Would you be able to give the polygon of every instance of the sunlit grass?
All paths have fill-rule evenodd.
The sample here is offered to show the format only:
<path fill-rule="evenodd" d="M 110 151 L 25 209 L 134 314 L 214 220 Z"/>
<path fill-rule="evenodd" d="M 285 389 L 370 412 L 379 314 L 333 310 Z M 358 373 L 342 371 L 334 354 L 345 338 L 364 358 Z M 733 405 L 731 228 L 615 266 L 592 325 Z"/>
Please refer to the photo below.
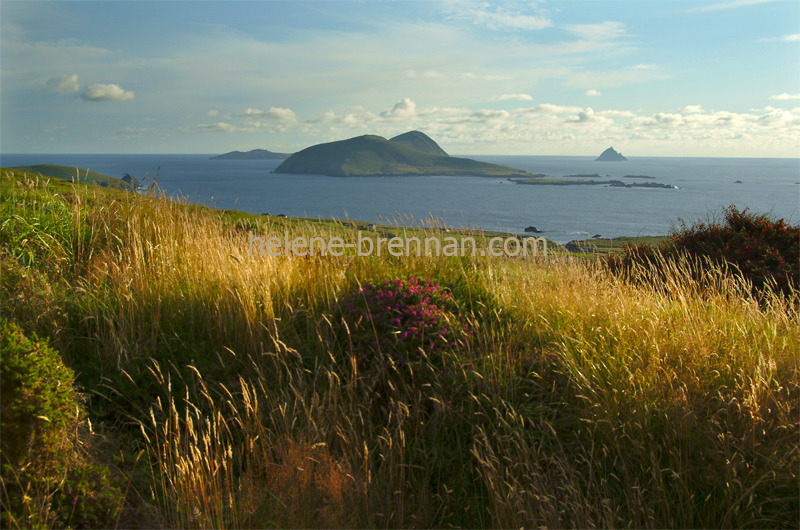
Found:
<path fill-rule="evenodd" d="M 339 224 L 235 214 L 176 203 L 160 197 L 108 191 L 5 173 L 1 184 L 2 314 L 51 339 L 89 396 L 88 411 L 93 422 L 148 456 L 147 470 L 136 470 L 151 492 L 136 502 L 153 505 L 164 527 L 494 527 L 498 526 L 775 527 L 797 524 L 800 321 L 797 304 L 779 297 L 756 302 L 742 283 L 719 273 L 700 286 L 677 264 L 655 282 L 628 283 L 592 263 L 550 262 L 487 257 L 407 256 L 250 256 L 247 234 L 357 238 L 356 229 Z M 389 365 L 384 370 L 359 371 L 350 323 L 344 319 L 339 302 L 366 282 L 413 277 L 433 279 L 452 293 L 473 335 L 443 352 L 446 369 L 423 375 Z"/>

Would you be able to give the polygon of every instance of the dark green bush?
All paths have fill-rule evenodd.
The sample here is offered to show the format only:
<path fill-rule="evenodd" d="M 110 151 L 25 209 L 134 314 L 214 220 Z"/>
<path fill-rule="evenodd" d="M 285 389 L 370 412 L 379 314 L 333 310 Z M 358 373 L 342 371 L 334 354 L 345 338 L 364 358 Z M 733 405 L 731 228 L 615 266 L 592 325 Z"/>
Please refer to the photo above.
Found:
<path fill-rule="evenodd" d="M 77 413 L 76 395 L 72 386 L 73 372 L 63 364 L 59 354 L 34 335 L 32 340 L 27 338 L 18 326 L 3 319 L 0 325 L 0 395 L 2 426 L 2 437 L 0 441 L 4 461 L 18 467 L 23 461 L 34 458 L 59 446 L 74 428 L 78 420 Z"/>
<path fill-rule="evenodd" d="M 73 385 L 73 372 L 64 365 L 59 354 L 34 334 L 29 340 L 19 326 L 2 318 L 0 324 L 0 453 L 2 492 L 2 524 L 4 528 L 19 527 L 112 527 L 122 501 L 121 491 L 113 485 L 106 468 L 90 462 L 79 443 L 78 428 L 84 413 Z"/>

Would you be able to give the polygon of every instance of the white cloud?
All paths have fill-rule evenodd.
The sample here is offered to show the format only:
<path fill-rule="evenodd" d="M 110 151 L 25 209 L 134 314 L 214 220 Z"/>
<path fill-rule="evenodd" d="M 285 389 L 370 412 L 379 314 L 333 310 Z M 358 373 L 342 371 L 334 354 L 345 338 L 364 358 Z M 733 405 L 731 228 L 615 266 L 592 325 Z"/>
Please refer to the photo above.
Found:
<path fill-rule="evenodd" d="M 210 117 L 215 117 L 219 115 L 219 111 L 217 110 L 209 110 L 206 114 Z"/>
<path fill-rule="evenodd" d="M 789 34 L 778 37 L 766 38 L 758 39 L 762 42 L 786 42 L 790 43 L 795 42 L 800 42 L 800 32 L 795 34 Z"/>
<path fill-rule="evenodd" d="M 296 121 L 296 116 L 292 109 L 275 107 L 271 107 L 266 110 L 262 110 L 250 108 L 246 109 L 239 117 L 245 117 L 251 119 L 264 119 L 291 122 Z"/>
<path fill-rule="evenodd" d="M 494 96 L 489 99 L 492 101 L 505 101 L 512 100 L 527 101 L 531 101 L 534 99 L 531 95 L 523 93 L 519 93 L 517 94 L 503 94 L 498 96 Z"/>
<path fill-rule="evenodd" d="M 601 95 L 601 92 L 595 89 L 590 89 L 586 91 L 585 95 L 590 97 L 599 96 Z"/>
<path fill-rule="evenodd" d="M 507 13 L 491 13 L 483 11 L 481 12 L 475 12 L 475 23 L 485 25 L 491 29 L 499 30 L 500 29 L 514 29 L 537 30 L 543 29 L 552 26 L 552 21 L 546 18 L 533 16 Z"/>
<path fill-rule="evenodd" d="M 566 85 L 574 87 L 587 88 L 594 87 L 594 89 L 615 87 L 625 85 L 656 80 L 662 80 L 671 77 L 669 74 L 661 70 L 657 65 L 651 64 L 636 64 L 621 69 L 604 71 L 581 71 L 573 73 L 567 77 Z"/>
<path fill-rule="evenodd" d="M 397 120 L 413 118 L 416 113 L 416 104 L 411 99 L 406 97 L 395 104 L 392 109 L 382 112 L 381 116 L 388 119 Z"/>
<path fill-rule="evenodd" d="M 473 72 L 464 72 L 460 75 L 464 78 L 472 80 L 495 81 L 502 81 L 509 80 L 512 78 L 510 76 L 499 74 L 477 74 Z"/>
<path fill-rule="evenodd" d="M 414 78 L 422 77 L 423 78 L 441 78 L 445 77 L 443 74 L 435 70 L 429 70 L 419 73 L 415 70 L 412 69 L 407 71 L 404 73 L 405 77 Z"/>
<path fill-rule="evenodd" d="M 645 117 L 638 117 L 633 120 L 633 125 L 637 127 L 662 127 L 660 128 L 678 127 L 683 126 L 685 123 L 684 117 L 680 114 L 659 112 Z"/>
<path fill-rule="evenodd" d="M 82 98 L 88 101 L 121 101 L 134 99 L 134 93 L 130 91 L 126 91 L 116 84 L 103 84 L 95 83 L 86 87 L 81 95 Z"/>
<path fill-rule="evenodd" d="M 322 141 L 331 141 L 367 133 L 390 137 L 413 128 L 421 130 L 442 144 L 448 152 L 477 154 L 483 149 L 497 149 L 500 145 L 509 152 L 528 148 L 534 142 L 540 154 L 561 149 L 574 150 L 599 148 L 598 141 L 635 145 L 639 151 L 667 153 L 666 145 L 680 145 L 683 151 L 700 154 L 695 148 L 701 145 L 723 153 L 742 148 L 745 141 L 748 149 L 757 144 L 760 150 L 777 142 L 800 145 L 800 108 L 790 110 L 768 107 L 742 112 L 719 110 L 710 111 L 697 104 L 687 105 L 678 109 L 649 113 L 618 108 L 597 108 L 544 103 L 508 110 L 455 107 L 422 107 L 406 96 L 382 112 L 373 112 L 363 107 L 352 107 L 347 110 L 326 110 L 310 121 L 298 116 L 294 122 L 258 121 L 255 117 L 263 111 L 253 110 L 236 116 L 242 123 L 228 120 L 198 125 L 184 132 L 227 133 L 263 133 L 268 127 L 283 126 L 294 128 L 308 141 L 303 145 L 292 145 L 293 150 Z M 140 131 L 127 131 L 134 135 Z"/>
<path fill-rule="evenodd" d="M 692 13 L 712 12 L 737 8 L 744 7 L 776 1 L 777 0 L 732 0 L 728 1 L 705 5 L 689 9 L 687 12 Z"/>
<path fill-rule="evenodd" d="M 497 30 L 515 29 L 520 30 L 539 30 L 553 26 L 552 21 L 546 16 L 527 14 L 520 11 L 510 10 L 503 6 L 498 6 L 492 11 L 488 10 L 489 4 L 484 2 L 476 5 L 470 2 L 454 2 L 454 18 L 462 19 L 476 25 L 484 26 L 490 29 Z"/>
<path fill-rule="evenodd" d="M 147 136 L 152 136 L 161 134 L 161 131 L 153 128 L 137 128 L 128 126 L 118 133 L 120 135 L 127 138 L 135 138 Z"/>
<path fill-rule="evenodd" d="M 344 126 L 352 128 L 361 128 L 380 119 L 374 114 L 359 108 L 356 112 L 351 112 L 340 116 L 333 111 L 327 111 L 318 118 L 306 121 L 307 124 L 328 125 L 335 125 Z"/>
<path fill-rule="evenodd" d="M 510 115 L 509 111 L 502 110 L 491 110 L 484 109 L 471 113 L 468 119 L 471 121 L 486 122 L 507 119 Z"/>
<path fill-rule="evenodd" d="M 580 111 L 576 114 L 565 119 L 565 123 L 578 124 L 589 124 L 608 125 L 614 122 L 612 119 L 600 114 L 596 114 L 592 108 L 590 107 Z"/>
<path fill-rule="evenodd" d="M 422 118 L 433 118 L 450 117 L 459 115 L 468 114 L 473 111 L 467 108 L 445 107 L 432 107 L 418 112 L 418 116 Z"/>
<path fill-rule="evenodd" d="M 703 112 L 700 105 L 685 107 L 676 113 L 663 112 L 655 113 L 649 116 L 638 116 L 631 120 L 631 126 L 638 127 L 660 129 L 678 129 L 684 131 L 690 130 L 703 131 L 724 130 L 732 134 L 748 134 L 758 132 L 759 128 L 765 132 L 784 129 L 788 130 L 800 126 L 800 113 L 792 111 L 769 107 L 754 110 L 749 113 L 740 113 L 725 111 Z M 698 110 L 693 113 L 686 113 L 686 108 Z"/>
<path fill-rule="evenodd" d="M 605 21 L 605 22 L 593 24 L 580 24 L 568 25 L 563 28 L 576 35 L 582 39 L 590 41 L 599 41 L 610 40 L 618 38 L 625 34 L 625 23 L 614 21 Z"/>
<path fill-rule="evenodd" d="M 525 109 L 521 109 L 523 113 L 534 114 L 550 114 L 573 113 L 579 112 L 583 110 L 582 107 L 557 105 L 548 103 L 544 103 L 536 106 Z"/>
<path fill-rule="evenodd" d="M 776 100 L 800 100 L 800 94 L 795 94 L 781 93 L 783 94 L 775 95 L 771 96 L 771 99 Z"/>
<path fill-rule="evenodd" d="M 50 92 L 55 92 L 65 94 L 69 94 L 77 92 L 80 88 L 78 80 L 78 74 L 73 74 L 71 75 L 62 75 L 48 79 L 45 84 L 44 90 Z"/>
<path fill-rule="evenodd" d="M 218 122 L 210 124 L 201 124 L 197 125 L 194 129 L 195 131 L 211 133 L 221 132 L 225 133 L 244 132 L 252 132 L 248 129 L 244 129 L 228 123 L 224 122 Z"/>
<path fill-rule="evenodd" d="M 622 110 L 611 109 L 607 110 L 597 111 L 597 115 L 605 117 L 620 118 L 633 118 L 636 114 L 630 111 Z"/>

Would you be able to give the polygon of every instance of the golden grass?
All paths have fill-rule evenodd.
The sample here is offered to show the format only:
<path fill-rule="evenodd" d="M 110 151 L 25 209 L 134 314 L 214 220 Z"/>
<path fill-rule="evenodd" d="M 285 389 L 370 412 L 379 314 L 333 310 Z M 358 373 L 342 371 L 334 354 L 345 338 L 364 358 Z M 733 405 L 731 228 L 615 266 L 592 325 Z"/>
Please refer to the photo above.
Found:
<path fill-rule="evenodd" d="M 150 458 L 153 498 L 167 527 L 405 527 L 409 526 L 688 527 L 781 526 L 797 522 L 800 322 L 797 305 L 777 297 L 760 304 L 748 296 L 746 287 L 720 274 L 700 286 L 678 265 L 654 285 L 626 283 L 593 263 L 540 263 L 506 258 L 249 256 L 247 234 L 213 210 L 188 207 L 162 198 L 96 193 L 75 185 L 73 198 L 45 189 L 46 201 L 66 203 L 76 232 L 91 232 L 58 252 L 62 267 L 75 272 L 68 281 L 23 279 L 5 288 L 4 310 L 42 330 L 45 317 L 54 323 L 49 335 L 74 359 L 77 350 L 94 360 L 110 400 L 131 405 L 122 416 L 141 424 L 141 438 Z M 426 380 L 394 372 L 379 375 L 358 373 L 336 302 L 361 282 L 414 274 L 447 283 L 466 309 L 475 337 L 450 353 L 447 372 Z M 262 217 L 253 233 L 356 238 L 352 228 Z M 32 215 L 37 209 L 31 191 L 16 194 L 18 215 Z"/>

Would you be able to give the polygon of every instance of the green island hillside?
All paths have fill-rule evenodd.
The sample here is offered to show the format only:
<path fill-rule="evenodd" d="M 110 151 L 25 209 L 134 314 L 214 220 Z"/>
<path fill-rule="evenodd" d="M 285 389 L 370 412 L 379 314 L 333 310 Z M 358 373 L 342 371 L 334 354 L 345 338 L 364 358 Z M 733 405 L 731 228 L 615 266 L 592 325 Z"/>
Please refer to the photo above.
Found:
<path fill-rule="evenodd" d="M 19 166 L 12 169 L 22 172 L 57 178 L 65 180 L 90 184 L 119 189 L 135 189 L 142 185 L 140 181 L 127 173 L 123 178 L 117 178 L 86 169 L 63 165 L 53 164 L 40 164 L 29 166 Z"/>
<path fill-rule="evenodd" d="M 450 157 L 431 139 L 419 131 L 413 131 L 388 140 L 376 135 L 365 135 L 345 140 L 315 145 L 302 150 L 290 156 L 275 170 L 276 173 L 319 174 L 334 176 L 415 176 L 435 175 L 509 177 L 521 177 L 527 175 L 525 171 L 495 164 L 486 163 L 464 158 Z"/>
<path fill-rule="evenodd" d="M 726 226 L 689 228 L 657 242 L 661 251 L 640 245 L 606 256 L 557 253 L 527 257 L 516 255 L 517 236 L 496 246 L 498 234 L 455 231 L 432 220 L 423 227 L 247 214 L 172 201 L 154 190 L 141 194 L 0 168 L 0 528 L 795 528 L 800 515 L 800 308 L 797 272 L 800 227 L 729 209 Z M 406 245 L 413 236 L 444 242 L 474 239 L 478 253 L 448 254 Z M 712 262 L 681 251 L 718 253 L 728 260 Z M 302 241 L 330 245 L 309 255 Z M 360 251 L 382 244 L 382 253 Z"/>
<path fill-rule="evenodd" d="M 262 149 L 254 149 L 246 152 L 238 151 L 233 151 L 220 155 L 209 157 L 213 159 L 244 160 L 256 160 L 260 159 L 271 160 L 284 159 L 290 156 L 290 154 L 284 153 L 278 153 Z"/>
<path fill-rule="evenodd" d="M 397 136 L 390 139 L 391 142 L 398 143 L 419 151 L 433 155 L 442 156 L 449 156 L 435 141 L 420 131 L 410 131 Z"/>

